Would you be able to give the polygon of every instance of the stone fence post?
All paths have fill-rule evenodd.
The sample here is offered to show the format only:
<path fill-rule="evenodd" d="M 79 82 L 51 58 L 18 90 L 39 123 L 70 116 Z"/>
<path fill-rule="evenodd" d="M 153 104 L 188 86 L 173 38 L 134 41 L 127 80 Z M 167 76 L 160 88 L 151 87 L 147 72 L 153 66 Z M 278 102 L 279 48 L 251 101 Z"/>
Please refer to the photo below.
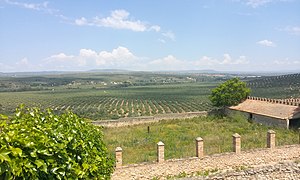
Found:
<path fill-rule="evenodd" d="M 275 147 L 275 133 L 276 135 L 275 131 L 271 130 L 268 130 L 267 135 L 267 148 L 274 149 Z"/>
<path fill-rule="evenodd" d="M 116 168 L 118 168 L 122 166 L 122 148 L 121 147 L 117 147 L 115 150 L 115 154 L 116 158 L 115 156 L 116 160 Z"/>
<path fill-rule="evenodd" d="M 204 155 L 203 150 L 203 139 L 200 137 L 198 137 L 195 139 L 196 143 L 196 157 L 201 158 L 199 157 L 203 157 L 203 153 Z"/>
<path fill-rule="evenodd" d="M 241 152 L 241 137 L 238 133 L 234 133 L 232 137 L 233 137 L 233 150 L 236 154 L 240 154 Z"/>
<path fill-rule="evenodd" d="M 159 163 L 164 162 L 164 143 L 160 141 L 157 143 L 157 162 Z"/>

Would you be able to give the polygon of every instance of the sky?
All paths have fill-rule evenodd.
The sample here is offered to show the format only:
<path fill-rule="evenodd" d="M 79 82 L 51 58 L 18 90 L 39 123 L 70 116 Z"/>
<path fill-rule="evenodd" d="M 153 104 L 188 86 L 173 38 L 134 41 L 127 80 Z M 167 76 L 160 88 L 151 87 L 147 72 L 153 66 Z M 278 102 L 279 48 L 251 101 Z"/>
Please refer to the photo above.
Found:
<path fill-rule="evenodd" d="M 91 0 L 87 1 L 57 0 L 48 1 L 30 0 L 0 0 L 0 72 L 58 71 L 82 71 L 94 69 L 122 69 L 144 71 L 205 70 L 209 69 L 221 71 L 244 71 L 248 72 L 261 71 L 293 71 L 300 72 L 300 0 L 160 0 L 132 0 L 128 1 L 120 0 Z"/>

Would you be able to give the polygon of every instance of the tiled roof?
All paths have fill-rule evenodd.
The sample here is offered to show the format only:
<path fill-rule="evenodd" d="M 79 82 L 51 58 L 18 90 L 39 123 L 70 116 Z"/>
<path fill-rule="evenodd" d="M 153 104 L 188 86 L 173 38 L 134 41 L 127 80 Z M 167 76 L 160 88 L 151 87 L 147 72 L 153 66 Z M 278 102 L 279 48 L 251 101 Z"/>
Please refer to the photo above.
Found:
<path fill-rule="evenodd" d="M 261 115 L 272 117 L 280 119 L 290 119 L 296 116 L 298 117 L 300 114 L 300 106 L 295 106 L 283 104 L 273 103 L 265 101 L 246 99 L 245 101 L 236 106 L 233 106 L 229 107 L 229 109 L 241 111 Z"/>

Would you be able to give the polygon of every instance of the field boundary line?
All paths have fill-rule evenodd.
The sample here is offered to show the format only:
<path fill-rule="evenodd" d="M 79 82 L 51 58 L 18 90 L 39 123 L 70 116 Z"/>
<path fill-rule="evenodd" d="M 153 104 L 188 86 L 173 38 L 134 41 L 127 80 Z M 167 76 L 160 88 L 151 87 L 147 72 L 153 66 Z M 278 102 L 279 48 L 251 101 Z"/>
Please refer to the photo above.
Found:
<path fill-rule="evenodd" d="M 112 127 L 117 127 L 130 126 L 134 125 L 151 123 L 158 122 L 164 120 L 184 119 L 197 117 L 201 116 L 203 117 L 207 116 L 208 112 L 206 111 L 198 111 L 200 112 L 195 112 L 177 113 L 159 114 L 152 116 L 148 116 L 132 117 L 122 118 L 115 120 L 106 120 L 92 121 L 92 125 L 93 124 L 97 126 Z"/>

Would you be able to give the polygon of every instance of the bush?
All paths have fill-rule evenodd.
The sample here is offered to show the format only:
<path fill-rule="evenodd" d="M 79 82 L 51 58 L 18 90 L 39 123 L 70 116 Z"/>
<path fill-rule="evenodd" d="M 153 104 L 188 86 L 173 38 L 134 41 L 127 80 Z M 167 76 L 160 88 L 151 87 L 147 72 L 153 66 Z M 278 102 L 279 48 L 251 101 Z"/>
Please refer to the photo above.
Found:
<path fill-rule="evenodd" d="M 114 169 L 114 159 L 109 156 L 105 145 L 102 140 L 103 136 L 101 130 L 70 112 L 59 115 L 54 115 L 50 109 L 46 112 L 42 112 L 38 109 L 25 109 L 22 107 L 17 110 L 15 116 L 9 120 L 5 116 L 1 115 L 0 138 L 0 179 L 109 179 Z"/>

